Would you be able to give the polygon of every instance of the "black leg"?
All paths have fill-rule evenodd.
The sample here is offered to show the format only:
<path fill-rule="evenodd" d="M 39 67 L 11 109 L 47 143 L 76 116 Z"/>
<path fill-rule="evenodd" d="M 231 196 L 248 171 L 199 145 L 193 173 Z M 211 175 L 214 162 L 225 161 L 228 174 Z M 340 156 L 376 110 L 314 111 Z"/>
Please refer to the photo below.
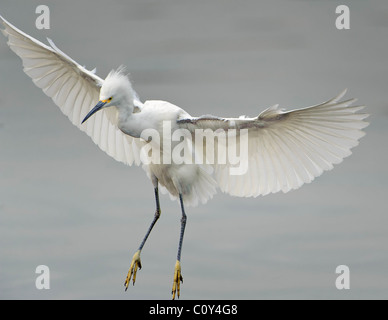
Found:
<path fill-rule="evenodd" d="M 181 228 L 179 242 L 177 257 L 177 259 L 175 267 L 173 283 L 172 294 L 173 295 L 172 299 L 175 299 L 175 294 L 177 293 L 179 299 L 180 293 L 180 282 L 183 282 L 183 278 L 181 274 L 181 267 L 180 263 L 183 240 L 187 217 L 185 213 L 182 196 L 180 193 L 179 197 L 181 206 L 182 215 L 181 222 Z"/>
<path fill-rule="evenodd" d="M 143 240 L 138 249 L 139 250 L 141 251 L 146 241 L 154 226 L 156 222 L 159 218 L 161 213 L 159 199 L 158 187 L 155 187 L 154 191 L 155 191 L 156 210 L 155 213 L 154 218 Z"/>
<path fill-rule="evenodd" d="M 141 251 L 143 248 L 147 239 L 153 228 L 156 222 L 159 218 L 161 213 L 159 199 L 158 187 L 156 186 L 154 190 L 155 192 L 156 209 L 153 221 L 152 221 L 150 226 L 146 234 L 137 251 L 134 255 L 131 262 L 130 268 L 127 275 L 124 285 L 125 286 L 125 290 L 127 290 L 129 283 L 132 277 L 133 284 L 134 286 L 136 278 L 136 275 L 138 268 L 141 269 L 141 264 L 140 255 Z"/>
<path fill-rule="evenodd" d="M 179 195 L 180 202 L 182 215 L 181 222 L 181 227 L 179 243 L 178 251 L 177 256 L 177 260 L 180 261 L 181 255 L 182 246 L 184 234 L 187 218 L 187 217 L 185 213 L 183 201 L 181 195 Z"/>

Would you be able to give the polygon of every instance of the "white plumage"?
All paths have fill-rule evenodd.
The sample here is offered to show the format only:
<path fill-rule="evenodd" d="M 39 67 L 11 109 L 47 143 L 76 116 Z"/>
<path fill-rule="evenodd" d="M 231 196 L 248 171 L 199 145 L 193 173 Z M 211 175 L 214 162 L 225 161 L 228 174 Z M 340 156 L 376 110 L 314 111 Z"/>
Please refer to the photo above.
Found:
<path fill-rule="evenodd" d="M 191 117 L 188 113 L 173 105 L 163 101 L 148 101 L 143 104 L 139 101 L 136 94 L 132 93 L 133 104 L 143 111 L 134 114 L 133 124 L 136 130 L 127 130 L 133 134 L 139 133 L 137 138 L 123 133 L 117 126 L 118 111 L 114 108 L 105 108 L 81 126 L 82 120 L 99 99 L 100 88 L 105 81 L 81 66 L 61 51 L 50 41 L 51 47 L 47 46 L 19 30 L 3 19 L 6 28 L 2 32 L 9 38 L 8 43 L 11 49 L 22 58 L 24 70 L 41 89 L 55 102 L 74 125 L 86 132 L 101 149 L 118 161 L 129 165 L 140 164 L 140 150 L 144 143 L 138 138 L 143 129 L 154 127 L 163 120 L 178 120 L 179 127 L 193 131 L 198 128 L 215 130 L 221 128 L 226 130 L 235 127 L 230 125 L 232 121 L 249 129 L 249 162 L 248 171 L 243 175 L 229 175 L 229 165 L 214 164 L 215 170 L 214 176 L 217 186 L 224 192 L 237 196 L 257 196 L 280 191 L 287 192 L 311 181 L 325 170 L 329 170 L 351 153 L 350 149 L 358 144 L 358 140 L 365 134 L 362 130 L 368 123 L 362 120 L 368 115 L 357 113 L 363 106 L 350 106 L 356 99 L 339 102 L 347 91 L 322 104 L 307 108 L 285 112 L 274 106 L 267 109 L 255 118 L 240 118 L 232 119 L 202 116 L 198 118 Z M 185 193 L 185 204 L 195 204 L 200 200 L 205 203 L 215 190 L 210 186 L 215 185 L 210 177 L 201 177 L 197 183 L 203 182 L 208 195 L 199 195 L 201 191 L 200 185 L 196 196 Z M 114 86 L 127 79 L 126 87 L 132 89 L 126 76 L 122 72 L 113 72 L 106 78 Z M 169 182 L 162 183 L 162 175 L 172 170 L 144 167 L 150 175 L 155 170 L 162 187 Z M 169 186 L 168 191 L 175 197 L 179 194 Z M 208 175 L 207 171 L 200 169 L 201 174 Z"/>
<path fill-rule="evenodd" d="M 247 171 L 243 174 L 231 174 L 232 163 L 188 164 L 142 164 L 157 191 L 158 185 L 168 191 L 172 197 L 181 197 L 182 213 L 184 204 L 195 205 L 199 202 L 204 203 L 216 193 L 217 187 L 227 194 L 243 197 L 254 197 L 280 191 L 287 192 L 309 182 L 351 154 L 351 150 L 365 133 L 361 130 L 367 126 L 366 114 L 358 113 L 364 106 L 352 106 L 355 99 L 341 101 L 346 91 L 324 103 L 310 107 L 291 111 L 284 111 L 275 106 L 266 109 L 256 117 L 223 118 L 212 116 L 192 117 L 184 110 L 170 103 L 162 101 L 147 101 L 142 104 L 122 68 L 109 74 L 105 80 L 81 66 L 61 51 L 49 39 L 50 47 L 24 33 L 1 18 L 5 27 L 2 31 L 8 39 L 8 45 L 22 60 L 25 73 L 32 78 L 33 82 L 49 96 L 74 125 L 86 133 L 102 150 L 115 159 L 128 165 L 140 165 L 144 147 L 147 143 L 140 135 L 147 129 L 153 129 L 163 137 L 163 121 L 170 121 L 171 130 L 184 129 L 193 139 L 189 147 L 193 155 L 204 153 L 204 160 L 209 159 L 205 146 L 200 151 L 194 143 L 196 129 L 225 130 L 235 129 L 237 139 L 244 128 L 248 135 Z M 223 139 L 218 139 L 211 146 L 218 156 L 218 145 Z M 98 103 L 100 112 L 89 112 Z M 164 151 L 163 144 L 159 143 L 162 159 Z M 90 120 L 82 124 L 84 117 Z M 178 145 L 175 140 L 171 147 Z M 236 145 L 238 149 L 240 143 L 238 139 Z M 221 152 L 228 153 L 228 148 Z"/>

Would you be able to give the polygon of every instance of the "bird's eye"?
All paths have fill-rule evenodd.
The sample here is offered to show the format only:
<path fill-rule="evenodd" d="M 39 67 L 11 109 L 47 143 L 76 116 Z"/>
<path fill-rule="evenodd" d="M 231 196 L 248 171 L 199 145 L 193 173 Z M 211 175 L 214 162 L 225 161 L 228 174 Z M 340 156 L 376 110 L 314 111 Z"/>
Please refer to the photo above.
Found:
<path fill-rule="evenodd" d="M 109 103 L 112 99 L 112 97 L 109 97 L 108 100 Z"/>

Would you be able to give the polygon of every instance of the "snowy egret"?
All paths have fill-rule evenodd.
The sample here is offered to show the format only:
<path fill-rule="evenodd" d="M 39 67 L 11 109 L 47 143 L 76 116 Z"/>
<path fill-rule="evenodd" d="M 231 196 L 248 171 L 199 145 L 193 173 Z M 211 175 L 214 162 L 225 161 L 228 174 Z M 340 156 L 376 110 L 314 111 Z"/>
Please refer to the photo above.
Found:
<path fill-rule="evenodd" d="M 135 283 L 137 271 L 141 268 L 140 254 L 147 239 L 160 215 L 159 190 L 166 191 L 174 198 L 179 200 L 182 214 L 178 250 L 173 279 L 172 298 L 180 295 L 180 284 L 183 280 L 181 272 L 181 252 L 186 222 L 185 205 L 195 205 L 199 202 L 206 203 L 216 192 L 217 188 L 226 193 L 242 197 L 254 197 L 280 191 L 287 192 L 309 182 L 351 154 L 350 149 L 356 146 L 367 124 L 364 120 L 368 115 L 359 112 L 364 106 L 352 106 L 355 99 L 341 101 L 345 91 L 329 101 L 310 107 L 288 111 L 272 106 L 254 117 L 223 118 L 209 115 L 194 117 L 175 105 L 162 101 L 147 101 L 142 103 L 134 90 L 123 68 L 111 71 L 104 80 L 80 65 L 60 50 L 48 38 L 49 46 L 33 38 L 15 27 L 1 17 L 4 26 L 3 33 L 8 39 L 8 45 L 22 60 L 25 73 L 32 78 L 33 82 L 49 96 L 74 125 L 91 137 L 100 148 L 113 158 L 128 165 L 142 164 L 154 187 L 156 210 L 151 224 L 138 249 L 133 256 L 124 285 L 126 291 L 131 280 Z M 239 159 L 246 164 L 242 170 L 233 172 L 237 164 L 230 156 L 232 147 L 239 149 Z M 224 136 L 218 135 L 212 140 L 204 140 L 196 135 L 199 130 L 228 133 Z M 183 161 L 173 161 L 171 154 L 179 157 L 184 152 Z M 228 155 L 227 161 L 220 161 L 223 155 Z M 174 138 L 175 131 L 183 131 Z M 235 137 L 234 143 L 227 139 Z"/>

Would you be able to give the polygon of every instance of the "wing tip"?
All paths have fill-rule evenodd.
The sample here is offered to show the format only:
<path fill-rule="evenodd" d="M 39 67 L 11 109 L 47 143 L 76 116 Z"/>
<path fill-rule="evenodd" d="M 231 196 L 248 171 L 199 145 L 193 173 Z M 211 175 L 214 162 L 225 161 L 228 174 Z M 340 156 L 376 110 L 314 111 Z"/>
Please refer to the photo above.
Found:
<path fill-rule="evenodd" d="M 5 29 L 1 28 L 0 29 L 4 36 L 6 36 L 8 39 L 8 31 L 7 33 L 6 28 L 10 25 L 8 21 L 0 14 L 0 16 L 1 24 L 5 27 L 3 28 Z"/>
<path fill-rule="evenodd" d="M 7 20 L 0 14 L 0 18 L 2 21 L 1 20 L 2 25 L 6 28 L 4 29 L 0 29 L 3 33 L 3 34 L 7 36 L 5 33 L 9 34 L 6 29 L 9 28 L 15 31 L 20 32 L 20 30 L 16 28 L 16 27 Z"/>
<path fill-rule="evenodd" d="M 337 96 L 336 96 L 329 100 L 325 103 L 323 104 L 334 104 L 338 102 L 338 101 L 344 97 L 348 90 L 348 88 L 343 89 Z"/>
<path fill-rule="evenodd" d="M 8 22 L 6 20 L 0 13 L 0 19 L 1 19 L 3 24 Z"/>
<path fill-rule="evenodd" d="M 348 89 L 349 88 L 346 88 L 344 89 L 340 92 L 338 96 L 342 97 L 341 98 L 347 93 Z"/>

